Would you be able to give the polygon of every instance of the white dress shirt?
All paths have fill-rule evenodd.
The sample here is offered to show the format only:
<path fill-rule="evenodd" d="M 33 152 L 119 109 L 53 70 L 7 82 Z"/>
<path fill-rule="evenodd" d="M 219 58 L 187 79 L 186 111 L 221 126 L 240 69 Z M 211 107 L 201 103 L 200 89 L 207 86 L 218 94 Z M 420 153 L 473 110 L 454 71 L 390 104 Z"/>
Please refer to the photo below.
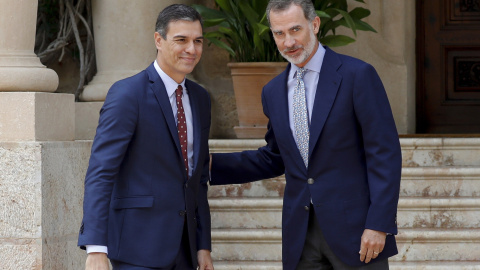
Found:
<path fill-rule="evenodd" d="M 304 67 L 305 71 L 304 78 L 305 91 L 307 103 L 308 116 L 310 125 L 313 107 L 320 73 L 325 53 L 325 49 L 320 43 L 318 48 L 314 55 L 310 60 Z M 296 136 L 294 123 L 293 100 L 294 90 L 297 83 L 296 73 L 299 67 L 293 64 L 292 64 L 289 72 L 287 85 L 288 89 L 288 98 L 289 120 L 290 126 L 293 136 L 296 142 Z"/>
<path fill-rule="evenodd" d="M 184 109 L 187 125 L 187 152 L 188 158 L 189 176 L 193 175 L 192 174 L 193 166 L 193 125 L 192 112 L 189 99 L 188 90 L 185 86 L 185 78 L 180 84 L 182 85 L 183 91 L 182 101 Z M 159 66 L 155 59 L 154 66 L 157 72 L 162 80 L 164 84 L 169 98 L 173 113 L 174 120 L 177 124 L 177 113 L 176 94 L 175 92 L 179 85 L 163 71 Z M 97 252 L 106 253 L 108 254 L 108 249 L 106 246 L 92 245 L 86 245 L 86 249 L 87 253 Z"/>

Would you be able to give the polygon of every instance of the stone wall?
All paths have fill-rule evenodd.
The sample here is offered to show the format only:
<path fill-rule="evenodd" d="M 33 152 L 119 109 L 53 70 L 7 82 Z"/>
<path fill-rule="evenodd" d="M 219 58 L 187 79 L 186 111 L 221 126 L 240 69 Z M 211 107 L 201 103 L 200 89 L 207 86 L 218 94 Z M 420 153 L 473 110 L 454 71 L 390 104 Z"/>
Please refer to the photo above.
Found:
<path fill-rule="evenodd" d="M 0 255 L 1 269 L 84 269 L 85 253 L 77 247 L 77 239 L 82 217 L 83 189 L 83 183 L 90 153 L 91 141 L 79 141 L 75 142 L 0 142 L 0 198 Z"/>
<path fill-rule="evenodd" d="M 350 1 L 352 6 L 362 6 L 367 8 L 371 11 L 371 15 L 365 20 L 376 29 L 378 33 L 366 32 L 361 31 L 357 32 L 356 42 L 344 47 L 334 48 L 337 52 L 353 56 L 363 60 L 373 65 L 379 74 L 385 86 L 391 105 L 397 127 L 399 133 L 404 134 L 410 134 L 415 133 L 415 94 L 416 86 L 415 31 L 415 0 L 409 0 L 401 1 L 393 0 L 370 0 L 364 5 Z M 350 36 L 353 36 L 352 32 L 342 30 L 338 33 L 345 33 Z"/>

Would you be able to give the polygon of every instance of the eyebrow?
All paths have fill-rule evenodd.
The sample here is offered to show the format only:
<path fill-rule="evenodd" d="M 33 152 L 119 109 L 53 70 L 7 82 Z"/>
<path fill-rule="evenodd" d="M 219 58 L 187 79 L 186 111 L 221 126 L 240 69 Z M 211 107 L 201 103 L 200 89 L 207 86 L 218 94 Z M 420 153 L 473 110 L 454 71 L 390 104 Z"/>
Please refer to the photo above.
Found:
<path fill-rule="evenodd" d="M 295 25 L 290 28 L 288 29 L 291 30 L 295 28 L 302 28 L 302 26 L 300 25 Z"/>
<path fill-rule="evenodd" d="M 177 35 L 172 37 L 174 38 L 172 39 L 183 38 L 184 38 L 184 39 L 188 37 L 186 36 L 181 35 Z M 204 37 L 203 36 L 199 36 L 199 37 L 194 38 L 197 39 L 202 39 L 203 41 Z"/>
<path fill-rule="evenodd" d="M 296 28 L 302 28 L 302 26 L 300 25 L 295 25 L 291 27 L 287 30 L 292 30 Z M 272 29 L 272 32 L 275 33 L 281 33 L 284 31 L 280 30 L 276 30 Z"/>

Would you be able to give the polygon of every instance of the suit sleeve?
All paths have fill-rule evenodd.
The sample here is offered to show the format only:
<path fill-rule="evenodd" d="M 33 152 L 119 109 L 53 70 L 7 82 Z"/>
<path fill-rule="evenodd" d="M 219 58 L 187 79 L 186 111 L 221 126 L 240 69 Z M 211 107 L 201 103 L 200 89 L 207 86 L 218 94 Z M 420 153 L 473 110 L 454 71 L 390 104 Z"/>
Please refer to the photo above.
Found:
<path fill-rule="evenodd" d="M 207 145 L 207 150 L 205 156 L 201 158 L 203 158 L 203 165 L 197 199 L 198 203 L 197 212 L 196 211 L 197 217 L 197 250 L 211 250 L 211 219 L 209 206 L 208 199 L 208 183 L 210 175 L 209 174 L 209 165 L 210 157 Z M 208 109 L 207 113 L 208 117 L 208 129 L 210 128 L 211 120 L 211 115 L 210 113 L 211 109 L 210 98 L 208 96 Z M 208 146 L 208 137 L 206 142 L 205 142 Z"/>
<path fill-rule="evenodd" d="M 83 209 L 84 215 L 79 237 L 78 245 L 84 248 L 85 245 L 98 245 L 107 246 L 107 238 L 108 214 L 110 201 L 114 183 L 117 177 L 119 169 L 136 126 L 138 113 L 138 102 L 133 90 L 124 83 L 118 82 L 111 87 L 108 93 L 104 104 L 100 112 L 99 124 L 97 128 L 96 135 L 92 146 L 91 155 L 85 181 L 85 189 Z"/>
<path fill-rule="evenodd" d="M 212 155 L 211 185 L 240 184 L 270 178 L 284 174 L 285 169 L 275 137 L 274 131 L 269 120 L 267 127 L 267 132 L 265 136 L 266 146 L 261 147 L 256 150 L 245 151 L 237 153 L 221 153 Z M 269 113 L 264 89 L 262 92 L 262 101 L 264 113 L 269 119 Z"/>
<path fill-rule="evenodd" d="M 393 117 L 387 96 L 382 83 L 374 68 L 371 65 L 364 63 L 356 73 L 354 87 L 354 110 L 362 132 L 367 170 L 367 176 L 370 193 L 370 205 L 365 226 L 368 229 L 376 230 L 397 235 L 396 217 L 399 196 L 401 173 L 401 152 L 399 140 Z"/>

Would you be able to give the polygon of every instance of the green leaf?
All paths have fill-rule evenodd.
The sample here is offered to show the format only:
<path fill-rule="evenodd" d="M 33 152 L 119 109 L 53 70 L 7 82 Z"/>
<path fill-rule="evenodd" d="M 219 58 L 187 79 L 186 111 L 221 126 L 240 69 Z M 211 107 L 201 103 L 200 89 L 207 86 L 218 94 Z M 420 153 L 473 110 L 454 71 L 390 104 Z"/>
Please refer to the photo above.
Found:
<path fill-rule="evenodd" d="M 211 9 L 201 5 L 192 5 L 193 8 L 198 12 L 199 12 L 203 19 L 206 20 L 224 19 L 228 18 L 227 17 L 224 12 L 222 12 L 217 10 Z"/>
<path fill-rule="evenodd" d="M 338 9 L 336 8 L 328 8 L 323 11 L 328 14 L 332 19 L 339 14 Z"/>
<path fill-rule="evenodd" d="M 316 13 L 318 17 L 323 18 L 331 18 L 330 15 L 323 11 L 317 10 L 316 9 Z"/>
<path fill-rule="evenodd" d="M 204 18 L 204 27 L 206 28 L 218 25 L 225 21 L 225 19 L 211 19 L 205 20 Z"/>
<path fill-rule="evenodd" d="M 347 36 L 341 35 L 330 35 L 320 39 L 320 41 L 321 43 L 330 47 L 335 47 L 344 46 L 354 42 L 356 40 L 352 38 Z"/>
<path fill-rule="evenodd" d="M 250 25 L 254 25 L 260 21 L 259 19 L 259 15 L 253 9 L 250 5 L 248 5 L 247 1 L 244 0 L 240 0 L 238 4 L 240 9 L 245 16 L 245 17 L 248 21 Z"/>
<path fill-rule="evenodd" d="M 233 6 L 230 4 L 232 4 L 230 0 L 216 0 L 215 2 L 217 3 L 220 8 L 228 12 L 233 13 L 234 13 Z"/>
<path fill-rule="evenodd" d="M 364 0 L 355 0 L 356 2 L 360 2 L 365 4 Z"/>
<path fill-rule="evenodd" d="M 258 35 L 261 36 L 268 35 L 268 34 L 270 30 L 270 28 L 262 24 L 258 23 L 256 25 L 259 31 L 258 30 Z"/>
<path fill-rule="evenodd" d="M 218 47 L 222 49 L 224 49 L 234 58 L 236 54 L 234 50 L 224 42 L 218 39 L 214 38 L 206 38 L 213 44 Z"/>
<path fill-rule="evenodd" d="M 222 33 L 218 32 L 209 32 L 204 34 L 204 38 L 210 39 L 211 38 L 224 39 L 225 37 L 226 36 Z"/>
<path fill-rule="evenodd" d="M 349 12 L 350 16 L 354 19 L 360 20 L 364 18 L 369 16 L 370 14 L 370 10 L 360 7 L 358 7 Z"/>
<path fill-rule="evenodd" d="M 349 14 L 349 13 L 343 10 L 337 9 L 336 9 L 343 17 L 344 18 L 346 22 L 348 27 L 353 30 L 352 31 L 356 37 L 356 28 L 355 23 L 352 18 Z"/>
<path fill-rule="evenodd" d="M 321 28 L 320 36 L 323 37 L 327 35 L 329 31 L 330 31 L 334 32 L 337 27 L 341 25 L 341 20 L 336 20 L 338 21 L 329 21 L 324 24 Z"/>
<path fill-rule="evenodd" d="M 366 31 L 370 31 L 376 33 L 378 32 L 372 27 L 372 26 L 367 23 L 363 21 L 355 21 L 357 30 Z"/>
<path fill-rule="evenodd" d="M 262 0 L 252 0 L 252 7 L 258 15 L 265 14 L 266 12 L 266 8 L 268 4 L 268 1 Z"/>

